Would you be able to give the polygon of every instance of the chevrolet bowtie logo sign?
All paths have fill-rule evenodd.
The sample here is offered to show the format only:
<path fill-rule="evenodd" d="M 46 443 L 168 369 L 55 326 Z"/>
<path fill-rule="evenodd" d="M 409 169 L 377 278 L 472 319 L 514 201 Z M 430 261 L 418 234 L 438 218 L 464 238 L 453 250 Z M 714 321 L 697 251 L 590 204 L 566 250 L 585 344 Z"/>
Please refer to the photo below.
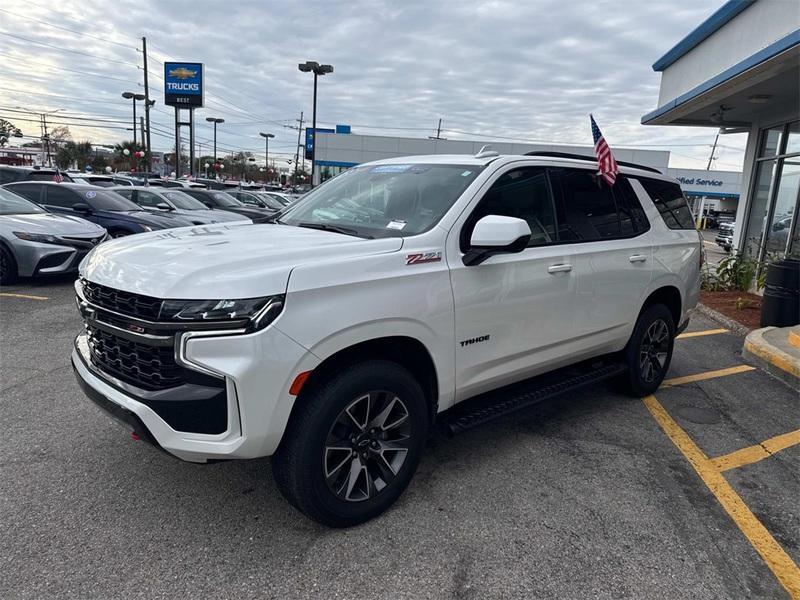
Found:
<path fill-rule="evenodd" d="M 182 80 L 186 79 L 193 78 L 197 75 L 197 71 L 193 71 L 184 67 L 180 67 L 169 71 L 169 77 L 175 77 Z"/>

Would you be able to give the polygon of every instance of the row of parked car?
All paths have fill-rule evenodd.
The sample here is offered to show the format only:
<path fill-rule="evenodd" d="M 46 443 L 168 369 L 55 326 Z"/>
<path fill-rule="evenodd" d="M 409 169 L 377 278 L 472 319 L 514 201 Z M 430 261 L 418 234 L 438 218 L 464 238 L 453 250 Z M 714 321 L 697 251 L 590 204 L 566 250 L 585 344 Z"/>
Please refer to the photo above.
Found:
<path fill-rule="evenodd" d="M 168 228 L 219 223 L 266 223 L 295 199 L 259 189 L 210 189 L 201 183 L 178 181 L 178 185 L 165 185 L 163 180 L 148 181 L 148 185 L 135 185 L 129 181 L 122 183 L 114 176 L 60 174 L 62 182 L 53 181 L 57 174 L 54 170 L 0 167 L 1 181 L 7 181 L 0 189 L 0 284 L 10 284 L 20 277 L 52 275 L 75 271 L 82 258 L 94 247 L 107 239 Z"/>

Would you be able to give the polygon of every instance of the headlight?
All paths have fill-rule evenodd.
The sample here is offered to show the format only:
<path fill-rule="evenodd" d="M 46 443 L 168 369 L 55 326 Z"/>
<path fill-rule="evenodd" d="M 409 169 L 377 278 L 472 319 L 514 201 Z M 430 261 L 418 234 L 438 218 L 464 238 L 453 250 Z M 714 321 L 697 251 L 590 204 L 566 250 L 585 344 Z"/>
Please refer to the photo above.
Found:
<path fill-rule="evenodd" d="M 26 241 L 43 243 L 54 244 L 59 244 L 63 245 L 64 243 L 56 237 L 52 235 L 46 234 L 33 233 L 14 231 L 13 234 L 18 238 Z"/>
<path fill-rule="evenodd" d="M 193 321 L 219 321 L 248 319 L 249 323 L 247 327 L 248 331 L 260 330 L 270 324 L 276 318 L 283 308 L 284 300 L 284 295 L 266 297 L 234 300 L 165 300 L 162 304 L 160 315 L 160 320 Z"/>

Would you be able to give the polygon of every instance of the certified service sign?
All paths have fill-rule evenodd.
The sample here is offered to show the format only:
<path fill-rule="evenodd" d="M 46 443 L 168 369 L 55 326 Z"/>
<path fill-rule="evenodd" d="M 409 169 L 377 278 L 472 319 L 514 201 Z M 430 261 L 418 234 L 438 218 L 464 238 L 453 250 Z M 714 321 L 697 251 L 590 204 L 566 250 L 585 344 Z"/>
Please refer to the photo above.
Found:
<path fill-rule="evenodd" d="M 203 63 L 188 63 L 166 62 L 165 67 L 165 104 L 180 107 L 203 107 Z"/>

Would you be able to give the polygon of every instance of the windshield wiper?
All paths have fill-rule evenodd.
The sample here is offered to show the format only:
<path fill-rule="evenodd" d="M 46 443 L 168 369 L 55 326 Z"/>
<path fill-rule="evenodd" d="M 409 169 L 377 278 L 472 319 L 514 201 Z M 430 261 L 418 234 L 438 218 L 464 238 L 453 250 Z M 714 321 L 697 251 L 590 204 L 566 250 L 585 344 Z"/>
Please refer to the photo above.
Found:
<path fill-rule="evenodd" d="M 339 233 L 359 237 L 365 237 L 372 240 L 372 236 L 359 234 L 358 230 L 324 223 L 306 222 L 301 222 L 296 226 L 314 229 Z"/>

